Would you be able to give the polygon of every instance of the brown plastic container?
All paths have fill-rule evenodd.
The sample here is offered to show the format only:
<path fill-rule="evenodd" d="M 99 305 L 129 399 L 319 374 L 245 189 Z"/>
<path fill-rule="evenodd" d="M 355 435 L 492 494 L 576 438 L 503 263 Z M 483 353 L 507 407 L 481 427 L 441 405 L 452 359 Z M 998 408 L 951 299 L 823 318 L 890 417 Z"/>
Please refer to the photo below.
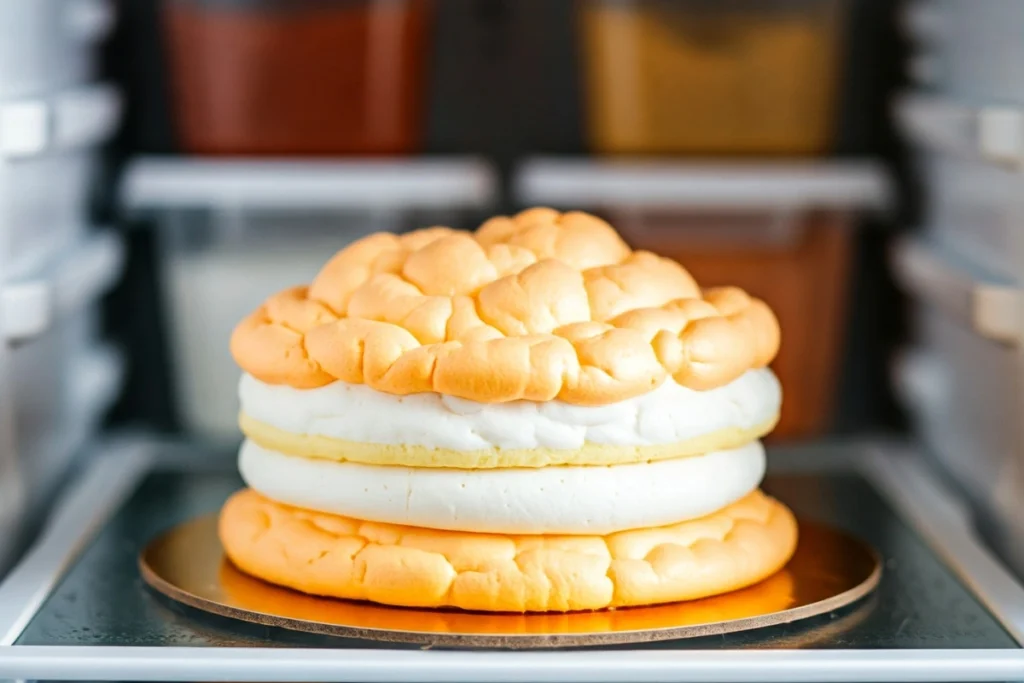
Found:
<path fill-rule="evenodd" d="M 418 151 L 424 131 L 424 84 L 432 10 L 429 0 L 164 0 L 163 10 L 178 136 L 184 151 L 201 154 L 260 155 L 400 154 Z"/>
<path fill-rule="evenodd" d="M 579 3 L 583 49 L 582 63 L 590 146 L 597 151 L 611 153 L 754 154 L 812 154 L 826 152 L 832 143 L 839 75 L 839 49 L 845 0 L 584 0 Z"/>
<path fill-rule="evenodd" d="M 768 302 L 778 317 L 782 331 L 782 346 L 772 366 L 784 387 L 781 420 L 772 439 L 800 439 L 818 436 L 829 428 L 837 385 L 839 360 L 845 328 L 851 243 L 850 216 L 841 212 L 818 212 L 802 216 L 642 214 L 608 216 L 632 247 L 647 249 L 681 262 L 704 287 L 735 285 Z"/>

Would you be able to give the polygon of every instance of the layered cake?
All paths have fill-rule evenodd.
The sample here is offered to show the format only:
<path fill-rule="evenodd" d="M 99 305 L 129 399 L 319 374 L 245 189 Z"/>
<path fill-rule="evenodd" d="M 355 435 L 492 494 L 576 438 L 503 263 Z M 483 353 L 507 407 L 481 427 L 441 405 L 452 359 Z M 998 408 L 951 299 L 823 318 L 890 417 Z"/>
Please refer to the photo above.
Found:
<path fill-rule="evenodd" d="M 773 428 L 779 413 L 782 390 L 768 366 L 779 348 L 779 325 L 767 305 L 736 288 L 701 289 L 681 264 L 628 247 L 609 224 L 585 213 L 534 209 L 509 217 L 494 217 L 472 233 L 439 228 L 367 237 L 334 254 L 311 284 L 277 293 L 237 326 L 230 343 L 243 374 L 239 388 L 243 442 L 238 461 L 247 488 L 228 500 L 220 516 L 220 536 L 226 554 L 239 569 L 260 579 L 310 594 L 412 607 L 521 612 L 593 610 L 697 599 L 749 586 L 779 571 L 795 550 L 797 526 L 789 510 L 758 490 L 766 466 L 760 438 Z"/>

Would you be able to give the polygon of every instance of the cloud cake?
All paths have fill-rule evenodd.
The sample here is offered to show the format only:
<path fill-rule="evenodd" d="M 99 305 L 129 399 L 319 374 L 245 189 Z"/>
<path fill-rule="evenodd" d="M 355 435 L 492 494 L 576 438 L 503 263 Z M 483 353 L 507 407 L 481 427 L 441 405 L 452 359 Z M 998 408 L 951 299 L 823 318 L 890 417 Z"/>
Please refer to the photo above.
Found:
<path fill-rule="evenodd" d="M 708 596 L 756 583 L 781 568 L 795 550 L 796 526 L 788 509 L 758 491 L 765 457 L 758 440 L 776 424 L 782 393 L 769 366 L 781 340 L 776 318 L 766 304 L 736 288 L 701 289 L 681 265 L 651 253 L 631 250 L 608 223 L 584 213 L 534 209 L 509 217 L 494 217 L 472 233 L 433 227 L 404 235 L 376 234 L 352 244 L 331 258 L 311 284 L 275 294 L 235 328 L 231 352 L 244 372 L 239 388 L 244 443 L 238 462 L 249 489 L 231 498 L 221 513 L 220 534 L 226 552 L 239 568 L 257 577 L 313 594 L 398 605 L 498 611 L 564 611 L 662 603 Z"/>

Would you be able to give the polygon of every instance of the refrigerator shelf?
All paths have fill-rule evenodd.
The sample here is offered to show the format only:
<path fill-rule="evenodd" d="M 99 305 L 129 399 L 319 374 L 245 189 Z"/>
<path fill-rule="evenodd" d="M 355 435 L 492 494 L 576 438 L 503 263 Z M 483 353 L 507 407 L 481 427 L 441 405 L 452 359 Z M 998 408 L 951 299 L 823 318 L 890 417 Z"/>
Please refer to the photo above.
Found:
<path fill-rule="evenodd" d="M 524 161 L 516 170 L 513 179 L 513 196 L 522 205 L 546 204 L 579 208 L 601 207 L 672 210 L 781 211 L 825 209 L 843 210 L 886 209 L 893 201 L 891 182 L 881 165 L 869 161 L 836 161 L 795 160 L 767 162 L 703 162 L 691 160 L 651 160 L 620 158 L 604 159 L 540 157 Z"/>
<path fill-rule="evenodd" d="M 849 609 L 807 621 L 741 634 L 613 648 L 535 652 L 431 650 L 310 635 L 237 623 L 180 607 L 147 591 L 134 564 L 140 547 L 156 533 L 187 518 L 214 511 L 239 485 L 232 450 L 123 438 L 98 446 L 90 467 L 60 505 L 38 544 L 0 588 L 0 678 L 124 680 L 351 681 L 806 681 L 1010 680 L 1024 671 L 1024 591 L 977 542 L 961 506 L 936 484 L 911 449 L 886 443 L 819 445 L 773 451 L 767 488 L 802 515 L 838 525 L 874 544 L 887 560 L 877 596 Z"/>
<path fill-rule="evenodd" d="M 121 205 L 130 211 L 187 209 L 256 210 L 380 210 L 484 208 L 496 203 L 498 194 L 497 172 L 489 163 L 475 158 L 353 159 L 327 161 L 307 160 L 227 160 L 196 158 L 152 158 L 138 158 L 128 165 L 120 186 Z"/>

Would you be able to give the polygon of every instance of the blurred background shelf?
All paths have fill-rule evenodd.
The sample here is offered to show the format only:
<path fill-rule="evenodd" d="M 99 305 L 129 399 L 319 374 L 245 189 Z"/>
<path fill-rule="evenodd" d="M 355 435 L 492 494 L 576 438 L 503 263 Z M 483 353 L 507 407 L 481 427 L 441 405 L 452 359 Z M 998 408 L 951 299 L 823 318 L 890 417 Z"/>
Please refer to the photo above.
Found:
<path fill-rule="evenodd" d="M 130 162 L 125 169 L 120 189 L 121 206 L 130 211 L 148 209 L 229 209 L 320 210 L 343 209 L 385 210 L 485 208 L 496 204 L 499 188 L 498 176 L 492 164 L 477 158 L 412 158 L 396 160 L 360 159 L 322 161 L 318 160 L 225 160 L 202 158 L 159 158 L 143 157 Z"/>
<path fill-rule="evenodd" d="M 876 161 L 800 160 L 740 161 L 725 162 L 696 160 L 600 158 L 541 158 L 526 159 L 514 173 L 513 194 L 520 205 L 546 204 L 587 208 L 607 206 L 647 209 L 714 209 L 728 211 L 792 209 L 881 209 L 890 207 L 894 198 L 892 185 L 885 167 Z"/>

